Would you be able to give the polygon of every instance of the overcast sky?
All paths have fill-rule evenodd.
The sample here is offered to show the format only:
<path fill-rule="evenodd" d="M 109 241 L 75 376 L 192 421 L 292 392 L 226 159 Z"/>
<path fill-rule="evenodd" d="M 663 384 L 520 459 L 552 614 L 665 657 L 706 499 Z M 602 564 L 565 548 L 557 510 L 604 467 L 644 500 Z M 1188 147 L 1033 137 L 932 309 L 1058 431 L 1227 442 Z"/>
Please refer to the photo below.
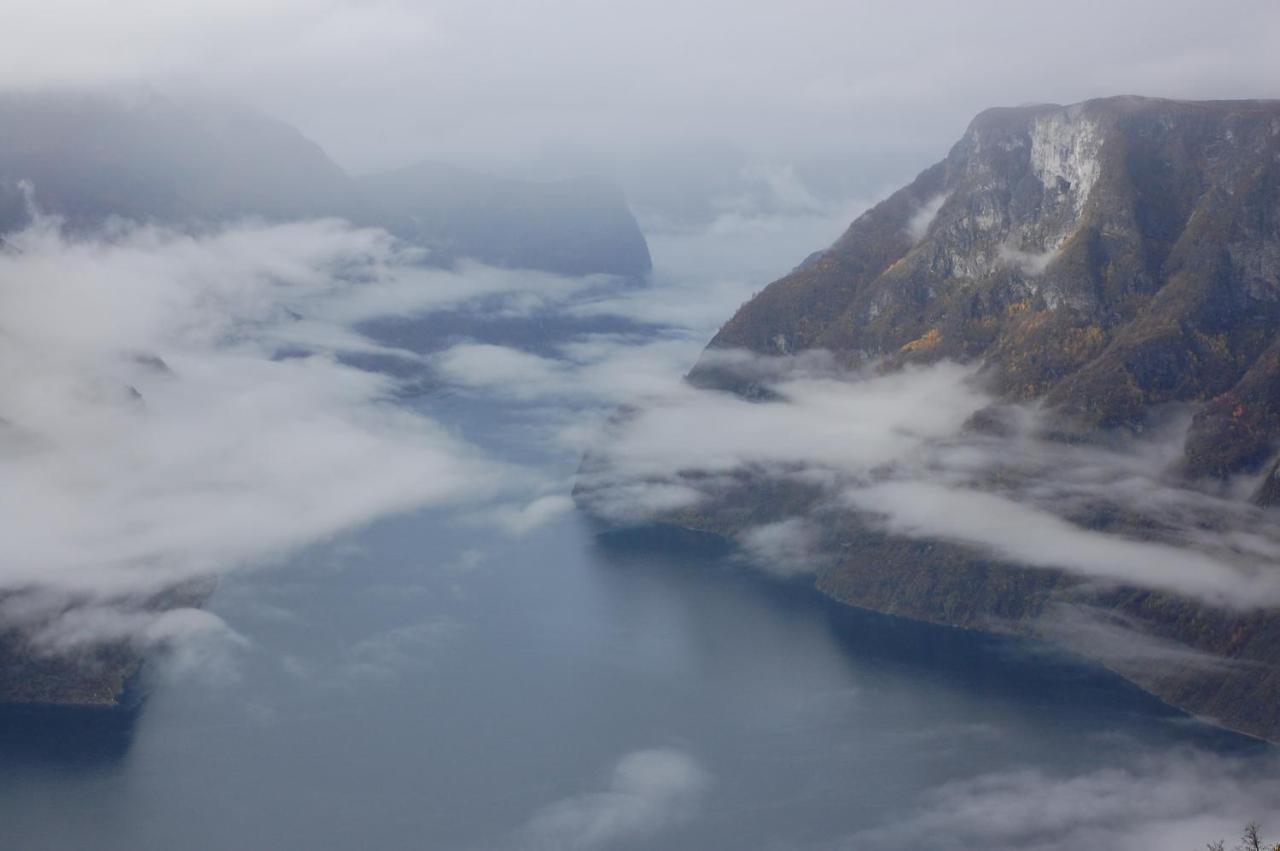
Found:
<path fill-rule="evenodd" d="M 1201 0 L 1077 0 L 1073 2 L 836 0 L 644 0 L 217 0 L 8 0 L 0 33 L 0 81 L 11 87 L 116 83 L 165 89 L 200 88 L 249 101 L 302 127 L 344 165 L 358 170 L 399 164 L 424 156 L 483 164 L 521 163 L 564 149 L 632 155 L 686 145 L 732 142 L 755 158 L 784 162 L 908 149 L 937 159 L 974 113 L 987 106 L 1130 93 L 1186 97 L 1272 97 L 1280 79 L 1280 5 L 1271 0 L 1208 3 Z"/>

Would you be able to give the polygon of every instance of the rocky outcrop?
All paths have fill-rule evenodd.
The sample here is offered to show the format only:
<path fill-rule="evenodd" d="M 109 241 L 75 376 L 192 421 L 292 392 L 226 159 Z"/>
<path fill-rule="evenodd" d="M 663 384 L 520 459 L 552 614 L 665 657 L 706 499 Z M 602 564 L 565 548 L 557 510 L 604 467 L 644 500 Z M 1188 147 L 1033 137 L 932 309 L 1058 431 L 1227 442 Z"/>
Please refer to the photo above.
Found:
<path fill-rule="evenodd" d="M 0 592 L 0 704 L 15 705 L 132 709 L 144 693 L 139 681 L 147 656 L 167 649 L 160 645 L 144 646 L 134 639 L 112 635 L 104 628 L 102 640 L 88 641 L 82 624 L 96 621 L 103 625 L 122 620 L 154 617 L 177 609 L 202 608 L 215 589 L 213 580 L 190 581 L 147 596 L 95 601 L 46 595 L 34 590 Z M 82 627 L 67 629 L 67 624 L 78 620 Z"/>

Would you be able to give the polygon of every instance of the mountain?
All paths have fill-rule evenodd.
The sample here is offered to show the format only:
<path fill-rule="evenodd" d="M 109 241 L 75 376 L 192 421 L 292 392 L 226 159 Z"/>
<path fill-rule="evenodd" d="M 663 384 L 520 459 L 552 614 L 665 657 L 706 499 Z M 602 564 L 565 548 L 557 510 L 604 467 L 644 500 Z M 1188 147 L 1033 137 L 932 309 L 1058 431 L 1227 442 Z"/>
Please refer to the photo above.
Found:
<path fill-rule="evenodd" d="M 363 225 L 387 227 L 400 236 L 434 250 L 433 262 L 451 262 L 464 256 L 492 264 L 574 275 L 601 273 L 638 277 L 650 270 L 648 248 L 621 192 L 599 181 L 579 180 L 541 183 L 498 179 L 432 165 L 357 180 L 349 176 L 315 144 L 291 126 L 235 105 L 205 100 L 179 101 L 156 97 L 132 98 L 82 94 L 0 94 L 0 231 L 22 227 L 27 218 L 22 182 L 28 183 L 40 208 L 63 217 L 72 230 L 93 229 L 112 216 L 171 225 L 205 224 L 249 215 L 276 221 L 335 215 Z"/>
<path fill-rule="evenodd" d="M 889 375 L 947 361 L 971 365 L 994 403 L 970 419 L 965 438 L 991 458 L 972 489 L 1007 495 L 1011 506 L 1045 499 L 1061 521 L 1127 542 L 1163 542 L 1171 554 L 1232 529 L 1225 516 L 1247 518 L 1250 530 L 1272 528 L 1268 505 L 1280 502 L 1280 473 L 1273 459 L 1280 446 L 1280 101 L 1191 102 L 1117 96 L 1068 106 L 1038 105 L 987 110 L 976 117 L 948 156 L 853 222 L 839 240 L 751 299 L 721 329 L 688 379 L 699 387 L 726 390 L 769 405 L 773 394 L 749 359 L 724 357 L 735 350 L 784 361 L 821 349 L 841 367 Z M 822 523 L 817 587 L 847 604 L 945 624 L 1062 639 L 1172 704 L 1241 731 L 1280 740 L 1280 612 L 1264 600 L 1253 606 L 1225 605 L 1162 583 L 1088 581 L 1077 572 L 1026 563 L 998 548 L 977 545 L 964 534 L 927 533 L 874 521 L 875 507 L 833 511 L 814 482 L 746 470 L 700 507 L 667 513 L 665 520 L 688 529 L 737 538 L 750 527 L 801 515 Z M 1142 440 L 1167 424 L 1172 411 L 1190 418 L 1159 491 L 1123 502 L 1119 484 L 1053 505 L 1046 493 L 1081 493 L 1070 469 L 1054 473 L 1068 482 L 1056 491 L 1036 463 Z M 1025 450 L 1011 416 L 1030 411 L 1047 425 L 1037 437 L 1043 450 L 1020 468 L 1012 460 Z M 1199 508 L 1158 513 L 1153 501 L 1165 493 Z M 1064 629 L 1064 611 L 1089 615 L 1090 629 Z M 1243 532 L 1227 548 L 1232 558 L 1252 550 Z M 1231 496 L 1252 474 L 1262 482 L 1250 495 Z M 585 484 L 578 492 L 589 507 L 594 496 Z"/>
<path fill-rule="evenodd" d="M 647 244 L 619 189 L 606 182 L 583 178 L 538 183 L 492 177 L 440 164 L 426 163 L 357 179 L 357 186 L 380 224 L 396 235 L 429 247 L 440 256 L 482 257 L 492 265 L 550 270 L 573 276 L 605 271 L 623 275 L 642 276 L 652 268 Z"/>
<path fill-rule="evenodd" d="M 0 97 L 0 174 L 10 199 L 3 222 L 9 228 L 22 224 L 21 207 L 12 203 L 18 181 L 30 181 L 39 206 L 63 217 L 73 229 L 91 228 L 113 215 L 135 220 L 174 223 L 252 215 L 281 219 L 340 214 L 355 207 L 356 195 L 350 178 L 315 144 L 289 126 L 237 106 L 208 102 L 181 103 L 160 98 L 133 99 L 84 94 L 37 95 L 9 94 Z"/>
<path fill-rule="evenodd" d="M 1068 107 L 1038 106 L 990 110 L 979 115 L 946 159 L 856 221 L 833 246 L 744 305 L 710 344 L 774 354 L 823 347 L 860 361 L 882 357 L 894 364 L 981 359 L 997 392 L 1008 400 L 1043 399 L 1075 428 L 1137 427 L 1158 403 L 1197 402 L 1196 420 L 1184 450 L 1191 475 L 1222 475 L 1255 467 L 1272 453 L 1280 426 L 1280 217 L 1280 105 L 1273 102 L 1189 103 L 1122 96 Z M 926 225 L 919 214 L 937 209 Z M 917 241 L 912 228 L 928 228 Z"/>

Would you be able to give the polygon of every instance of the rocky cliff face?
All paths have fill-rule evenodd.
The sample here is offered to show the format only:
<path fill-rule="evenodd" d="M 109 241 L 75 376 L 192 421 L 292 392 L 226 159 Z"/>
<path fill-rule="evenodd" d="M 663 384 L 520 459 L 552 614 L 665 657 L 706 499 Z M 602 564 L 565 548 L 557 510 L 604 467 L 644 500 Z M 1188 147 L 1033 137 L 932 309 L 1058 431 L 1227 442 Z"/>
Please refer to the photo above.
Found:
<path fill-rule="evenodd" d="M 1188 475 L 1222 475 L 1256 467 L 1270 456 L 1280 435 L 1280 191 L 1280 104 L 1269 102 L 1186 103 L 1127 97 L 1071 105 L 993 109 L 978 116 L 947 158 L 856 221 L 832 248 L 761 293 L 726 324 L 710 346 L 779 354 L 812 348 L 831 349 L 852 363 L 882 358 L 895 365 L 951 359 L 982 361 L 992 387 L 1006 400 L 1044 399 L 1068 429 L 1141 428 L 1153 407 L 1170 401 L 1196 404 L 1195 422 L 1185 446 Z"/>
<path fill-rule="evenodd" d="M 1280 499 L 1274 456 L 1280 445 L 1280 102 L 1180 102 L 1121 96 L 1069 106 L 1040 105 L 980 113 L 945 159 L 856 220 L 837 242 L 749 301 L 721 330 L 689 377 L 693 384 L 769 404 L 778 397 L 760 360 L 797 362 L 817 350 L 830 352 L 840 367 L 890 375 L 946 361 L 971 365 L 991 404 L 972 415 L 950 459 L 933 452 L 913 475 L 944 480 L 946 494 L 1002 495 L 998 511 L 1030 506 L 1070 531 L 1056 546 L 1089 550 L 1104 534 L 1126 546 L 1157 542 L 1168 546 L 1138 553 L 1127 579 L 1107 560 L 1128 550 L 1050 553 L 984 538 L 918 504 L 908 504 L 895 522 L 877 522 L 881 500 L 907 493 L 867 485 L 895 475 L 889 465 L 864 471 L 855 500 L 833 498 L 822 477 L 748 468 L 718 479 L 711 497 L 664 515 L 676 524 L 744 539 L 744 529 L 779 529 L 793 518 L 816 520 L 818 588 L 849 604 L 957 626 L 1029 633 L 1059 640 L 1111 667 L 1173 704 L 1248 733 L 1280 740 L 1280 613 L 1268 593 L 1227 602 L 1215 598 L 1211 568 L 1174 562 L 1212 538 L 1222 558 L 1263 587 L 1280 576 L 1272 549 L 1243 542 L 1274 539 L 1275 518 L 1266 507 Z M 1175 414 L 1189 418 L 1189 427 L 1175 430 L 1173 461 L 1140 490 L 1122 472 L 1125 447 L 1164 427 Z M 594 496 L 590 463 L 579 495 L 590 505 Z M 1034 440 L 1017 424 L 1019 416 L 1036 418 Z M 1180 580 L 1163 582 L 1161 558 Z M 697 484 L 686 469 L 681 485 Z"/>

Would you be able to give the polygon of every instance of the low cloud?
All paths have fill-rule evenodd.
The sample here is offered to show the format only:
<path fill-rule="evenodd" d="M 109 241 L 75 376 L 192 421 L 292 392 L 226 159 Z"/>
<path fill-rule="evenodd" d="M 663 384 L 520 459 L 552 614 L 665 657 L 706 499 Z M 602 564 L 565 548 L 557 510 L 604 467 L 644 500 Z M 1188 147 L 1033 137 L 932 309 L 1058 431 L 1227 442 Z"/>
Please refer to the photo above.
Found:
<path fill-rule="evenodd" d="M 748 528 L 739 535 L 737 542 L 748 559 L 763 570 L 781 576 L 788 576 L 815 572 L 820 564 L 826 561 L 828 557 L 821 549 L 821 529 L 811 520 L 800 517 L 792 517 L 784 520 Z"/>
<path fill-rule="evenodd" d="M 56 616 L 42 621 L 30 637 L 32 649 L 38 654 L 57 655 L 79 655 L 104 645 L 127 646 L 157 661 L 169 677 L 194 678 L 209 684 L 222 684 L 239 679 L 239 656 L 250 642 L 213 614 L 196 608 L 180 607 L 160 611 L 101 605 L 69 607 Z"/>
<path fill-rule="evenodd" d="M 327 220 L 274 226 L 247 223 L 196 234 L 120 224 L 91 239 L 67 239 L 54 221 L 40 219 L 30 230 L 7 237 L 0 259 L 0 591 L 11 611 L 36 598 L 75 602 L 82 614 L 61 616 L 47 627 L 50 647 L 129 634 L 144 642 L 211 618 L 192 611 L 148 615 L 144 601 L 184 583 L 269 562 L 383 516 L 428 505 L 449 506 L 486 500 L 524 482 L 523 474 L 496 462 L 430 418 L 397 402 L 395 379 L 347 366 L 341 356 L 351 351 L 381 351 L 412 359 L 417 355 L 384 347 L 354 330 L 359 323 L 386 313 L 421 312 L 520 290 L 528 281 L 498 272 L 428 270 L 384 233 Z M 545 279 L 556 296 L 569 288 L 557 279 Z"/>
<path fill-rule="evenodd" d="M 1020 270 L 1026 274 L 1034 276 L 1043 273 L 1048 267 L 1059 255 L 1059 250 L 1055 249 L 1042 251 L 1028 251 L 1012 247 L 1011 245 L 1001 245 L 998 252 L 998 258 L 1002 263 Z"/>
<path fill-rule="evenodd" d="M 813 352 L 783 358 L 713 350 L 703 361 L 765 389 L 761 400 L 684 385 L 616 417 L 594 449 L 580 479 L 582 499 L 599 515 L 630 524 L 686 511 L 734 514 L 743 499 L 760 508 L 759 488 L 788 482 L 791 489 L 767 500 L 788 513 L 761 516 L 745 528 L 735 519 L 739 544 L 754 560 L 785 571 L 818 561 L 817 528 L 881 529 L 898 536 L 950 541 L 995 558 L 1027 566 L 1066 571 L 1094 583 L 1160 589 L 1236 610 L 1280 604 L 1280 526 L 1272 513 L 1248 504 L 1236 483 L 1203 487 L 1180 479 L 1177 470 L 1189 417 L 1177 410 L 1139 436 L 1082 444 L 1055 440 L 1046 413 L 1034 406 L 994 408 L 975 369 L 946 362 L 888 373 L 842 371 L 832 358 Z M 996 432 L 971 426 L 981 410 L 1002 421 Z"/>
<path fill-rule="evenodd" d="M 811 217 L 829 214 L 832 206 L 830 202 L 818 197 L 806 183 L 792 164 L 757 164 L 741 168 L 738 174 L 739 192 L 714 198 L 711 203 L 720 215 L 716 226 L 723 227 L 728 220 L 744 221 L 777 218 Z"/>
<path fill-rule="evenodd" d="M 1201 848 L 1214 839 L 1233 840 L 1248 821 L 1263 821 L 1280 809 L 1280 788 L 1273 759 L 1235 759 L 1188 751 L 1137 759 L 1125 768 L 1108 768 L 1078 775 L 1055 775 L 1036 769 L 987 774 L 941 785 L 923 794 L 914 812 L 896 823 L 855 835 L 834 847 L 864 851 L 893 851 L 926 847 L 943 851 L 1010 851 L 1033 848 L 1043 851 L 1074 851 L 1085 847 L 1102 851 L 1147 851 L 1154 848 Z M 1273 818 L 1271 828 L 1280 828 Z"/>
<path fill-rule="evenodd" d="M 525 504 L 517 506 L 499 506 L 493 510 L 492 516 L 503 530 L 509 534 L 516 536 L 524 535 L 571 511 L 575 507 L 572 499 L 568 494 L 557 493 L 540 496 Z"/>
<path fill-rule="evenodd" d="M 848 491 L 845 496 L 851 505 L 880 520 L 890 532 L 910 537 L 935 538 L 968 544 L 1011 562 L 1028 566 L 1065 569 L 1087 577 L 1187 594 L 1211 602 L 1240 607 L 1280 604 L 1280 583 L 1274 570 L 1256 573 L 1247 562 L 1233 565 L 1223 554 L 1217 557 L 1194 549 L 1083 528 L 1051 513 L 999 495 L 921 481 L 885 482 Z"/>
<path fill-rule="evenodd" d="M 458 344 L 436 357 L 436 368 L 445 379 L 455 383 L 517 399 L 525 399 L 565 393 L 570 387 L 565 370 L 557 361 L 505 346 L 477 343 Z"/>
<path fill-rule="evenodd" d="M 908 219 L 907 231 L 911 238 L 917 242 L 923 239 L 949 196 L 949 193 L 941 193 L 924 202 L 916 212 Z"/>
<path fill-rule="evenodd" d="M 560 851 L 586 851 L 651 837 L 688 821 L 696 815 L 701 801 L 711 783 L 711 775 L 689 754 L 673 749 L 632 751 L 617 762 L 604 789 L 570 797 L 544 808 L 531 819 L 523 833 L 518 847 L 529 849 L 556 849 Z"/>
<path fill-rule="evenodd" d="M 1117 672 L 1136 676 L 1156 670 L 1202 673 L 1219 673 L 1230 668 L 1246 668 L 1257 663 L 1227 659 L 1202 652 L 1170 640 L 1147 634 L 1136 621 L 1119 613 L 1085 605 L 1055 603 L 1036 622 L 1036 634 L 1052 640 L 1061 646 L 1087 657 L 1095 659 Z"/>
<path fill-rule="evenodd" d="M 462 625 L 448 618 L 437 618 L 388 629 L 360 639 L 346 648 L 334 669 L 326 671 L 326 681 L 342 687 L 362 688 L 372 682 L 395 682 L 409 673 L 433 665 L 437 660 L 442 649 L 457 639 L 463 631 Z"/>
<path fill-rule="evenodd" d="M 499 463 L 401 398 L 429 376 L 464 393 L 526 402 L 538 411 L 523 427 L 566 459 L 593 445 L 616 405 L 685 393 L 681 379 L 718 323 L 761 281 L 763 257 L 787 256 L 775 240 L 807 246 L 827 242 L 828 221 L 806 214 L 794 227 L 759 218 L 720 223 L 715 232 L 666 233 L 650 291 L 625 289 L 597 276 L 577 279 L 463 263 L 447 270 L 423 265 L 423 253 L 380 232 L 329 219 L 273 225 L 250 221 L 196 232 L 116 223 L 91 236 L 70 239 L 53 219 L 37 216 L 29 230 L 7 236 L 0 265 L 0 498 L 0 594 L 6 613 L 26 612 L 25 628 L 37 629 L 71 605 L 114 627 L 98 630 L 105 639 L 132 631 L 141 642 L 158 594 L 232 570 L 262 566 L 390 513 L 430 506 L 452 508 L 508 534 L 522 535 L 563 515 L 570 503 L 565 482 Z M 480 329 L 493 319 L 538 323 L 548 316 L 602 323 L 609 333 L 574 333 L 525 351 L 455 336 L 455 327 Z M 655 483 L 627 496 L 617 510 L 649 514 L 699 497 L 684 485 Z M 354 367 L 367 355 L 390 365 L 386 374 Z M 784 180 L 773 188 L 799 202 Z"/>
<path fill-rule="evenodd" d="M 721 474 L 755 466 L 772 468 L 817 466 L 849 472 L 864 472 L 880 465 L 910 457 L 928 441 L 941 439 L 957 432 L 966 419 L 986 403 L 986 397 L 969 382 L 973 370 L 952 364 L 885 375 L 850 374 L 840 377 L 810 372 L 805 361 L 789 360 L 777 365 L 796 368 L 792 375 L 770 385 L 777 401 L 756 402 L 728 393 L 686 386 L 638 411 L 608 438 L 609 458 L 615 470 L 638 477 L 665 475 L 682 470 Z M 761 363 L 759 373 L 766 374 L 775 364 Z"/>
<path fill-rule="evenodd" d="M 433 357 L 431 362 L 443 381 L 460 388 L 506 400 L 543 402 L 548 404 L 591 403 L 598 405 L 631 403 L 678 389 L 682 372 L 695 357 L 703 342 L 680 333 L 655 335 L 591 334 L 555 346 L 555 358 L 505 346 L 473 342 L 459 343 Z"/>

